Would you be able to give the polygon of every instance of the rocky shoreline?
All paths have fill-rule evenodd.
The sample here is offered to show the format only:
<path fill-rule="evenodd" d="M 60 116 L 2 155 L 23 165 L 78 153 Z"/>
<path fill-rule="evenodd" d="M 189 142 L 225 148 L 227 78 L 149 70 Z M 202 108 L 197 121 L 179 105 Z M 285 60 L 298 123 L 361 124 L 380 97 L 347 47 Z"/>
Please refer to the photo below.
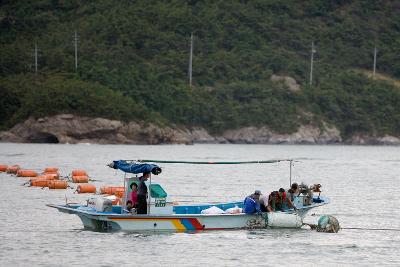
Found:
<path fill-rule="evenodd" d="M 165 127 L 160 127 L 153 124 L 147 124 L 135 122 L 124 123 L 120 121 L 101 118 L 93 118 L 77 116 L 70 114 L 63 114 L 54 116 L 36 119 L 30 118 L 24 122 L 16 125 L 8 131 L 0 132 L 0 142 L 30 143 L 68 143 L 72 144 L 81 143 L 120 144 L 192 144 L 196 143 L 217 144 L 231 143 L 236 144 L 340 144 L 363 145 L 400 145 L 400 137 L 389 136 L 375 137 L 370 136 L 356 135 L 343 141 L 339 130 L 324 123 L 321 127 L 306 125 L 300 126 L 296 132 L 289 134 L 278 134 L 265 127 L 250 127 L 228 130 L 217 136 L 212 136 L 205 128 Z"/>

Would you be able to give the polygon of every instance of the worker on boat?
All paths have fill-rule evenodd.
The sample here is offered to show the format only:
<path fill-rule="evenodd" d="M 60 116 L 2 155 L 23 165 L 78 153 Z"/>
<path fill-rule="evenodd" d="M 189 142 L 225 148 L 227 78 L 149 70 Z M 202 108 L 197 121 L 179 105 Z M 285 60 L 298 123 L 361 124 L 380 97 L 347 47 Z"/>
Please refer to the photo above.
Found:
<path fill-rule="evenodd" d="M 261 212 L 259 200 L 261 193 L 261 191 L 259 190 L 254 190 L 256 191 L 252 194 L 246 197 L 244 201 L 244 213 L 249 214 L 259 213 Z"/>
<path fill-rule="evenodd" d="M 138 195 L 137 197 L 138 190 L 138 186 L 137 184 L 133 182 L 130 186 L 131 190 L 132 190 L 131 192 L 130 199 L 132 202 L 133 207 L 136 208 L 137 208 L 138 202 Z"/>
<path fill-rule="evenodd" d="M 132 201 L 130 200 L 128 200 L 126 204 L 126 207 L 123 211 L 126 213 L 132 213 L 133 209 L 134 210 Z"/>
<path fill-rule="evenodd" d="M 286 193 L 288 200 L 289 198 L 292 203 L 293 203 L 295 197 L 300 195 L 300 191 L 299 187 L 297 183 L 294 183 L 290 186 L 292 187 L 288 190 L 287 191 L 287 195 Z"/>
<path fill-rule="evenodd" d="M 280 211 L 284 211 L 284 205 L 286 204 L 291 207 L 295 210 L 297 210 L 297 209 L 290 199 L 288 198 L 284 189 L 280 187 L 279 191 L 273 191 L 270 195 L 268 200 L 268 204 L 267 211 L 270 212 L 271 212 L 279 210 Z"/>
<path fill-rule="evenodd" d="M 147 197 L 148 191 L 145 181 L 147 181 L 150 176 L 150 172 L 144 172 L 142 176 L 138 178 L 139 182 L 137 196 L 137 202 L 138 200 L 137 209 L 137 214 L 147 214 Z"/>

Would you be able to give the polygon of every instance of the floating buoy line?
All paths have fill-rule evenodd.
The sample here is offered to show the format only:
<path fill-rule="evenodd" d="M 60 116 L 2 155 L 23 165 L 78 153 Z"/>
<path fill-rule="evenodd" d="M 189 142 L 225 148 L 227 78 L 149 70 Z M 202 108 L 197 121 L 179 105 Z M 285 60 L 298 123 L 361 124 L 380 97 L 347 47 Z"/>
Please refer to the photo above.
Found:
<path fill-rule="evenodd" d="M 72 170 L 70 174 L 66 176 L 60 175 L 59 168 L 53 167 L 46 167 L 40 172 L 29 169 L 24 169 L 19 165 L 0 165 L 0 173 L 6 173 L 15 177 L 29 179 L 21 185 L 23 186 L 42 189 L 47 188 L 53 190 L 76 189 L 73 193 L 84 194 L 100 194 L 106 196 L 114 196 L 113 204 L 119 204 L 126 191 L 123 186 L 101 186 L 98 190 L 94 184 L 89 183 L 93 181 L 98 181 L 89 176 L 86 170 L 78 169 Z M 70 183 L 77 185 L 75 189 Z"/>

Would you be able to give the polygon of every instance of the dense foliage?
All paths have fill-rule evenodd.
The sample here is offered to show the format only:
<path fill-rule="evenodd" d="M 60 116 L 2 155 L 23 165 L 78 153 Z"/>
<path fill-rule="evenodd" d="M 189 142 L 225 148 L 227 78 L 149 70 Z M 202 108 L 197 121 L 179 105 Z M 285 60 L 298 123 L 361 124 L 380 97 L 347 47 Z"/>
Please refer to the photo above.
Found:
<path fill-rule="evenodd" d="M 382 0 L 327 1 L 319 0 L 302 1 L 258 0 L 207 1 L 193 0 L 158 1 L 100 0 L 93 1 L 63 0 L 10 1 L 1 2 L 0 21 L 0 127 L 5 129 L 30 116 L 36 117 L 62 113 L 70 113 L 119 119 L 149 121 L 164 124 L 172 123 L 190 126 L 202 126 L 213 131 L 246 126 L 267 126 L 279 132 L 293 132 L 299 125 L 310 123 L 318 124 L 323 120 L 336 125 L 345 137 L 357 133 L 400 135 L 400 89 L 388 82 L 372 80 L 353 69 L 371 69 L 374 45 L 378 48 L 378 71 L 400 79 L 400 5 L 398 1 Z M 269 81 L 272 74 L 292 76 L 301 84 L 301 92 L 292 92 L 282 83 Z M 188 86 L 187 72 L 190 34 L 194 33 L 193 86 Z M 311 41 L 316 45 L 314 81 L 313 86 L 308 86 L 310 49 Z M 75 71 L 72 35 L 76 29 L 80 37 L 78 70 Z M 34 74 L 33 46 L 36 42 L 39 48 L 39 72 Z"/>

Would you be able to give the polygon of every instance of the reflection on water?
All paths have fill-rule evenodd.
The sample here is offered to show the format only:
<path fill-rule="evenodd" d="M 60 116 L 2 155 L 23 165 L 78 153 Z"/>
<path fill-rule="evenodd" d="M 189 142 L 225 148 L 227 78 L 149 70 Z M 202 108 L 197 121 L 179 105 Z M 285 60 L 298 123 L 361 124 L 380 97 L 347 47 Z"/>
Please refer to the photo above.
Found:
<path fill-rule="evenodd" d="M 217 231 L 194 233 L 127 233 L 121 232 L 103 233 L 84 230 L 80 219 L 76 216 L 61 213 L 45 205 L 64 203 L 66 198 L 72 202 L 84 202 L 89 195 L 73 194 L 74 189 L 58 191 L 20 186 L 27 180 L 0 173 L 0 184 L 2 199 L 0 206 L 0 266 L 37 266 L 131 266 L 135 265 L 194 266 L 202 265 L 231 266 L 239 265 L 270 266 L 282 265 L 282 259 L 289 265 L 372 265 L 385 264 L 400 265 L 400 257 L 397 250 L 400 245 L 400 236 L 395 232 L 345 229 L 336 234 L 316 233 L 305 228 L 300 230 L 280 229 Z M 163 160 L 240 161 L 294 158 L 293 181 L 322 184 L 323 193 L 331 198 L 331 204 L 312 211 L 316 215 L 307 217 L 308 221 L 315 222 L 321 214 L 330 214 L 338 218 L 342 227 L 373 229 L 389 228 L 400 229 L 399 198 L 387 196 L 398 196 L 400 153 L 397 147 L 239 145 L 201 145 L 187 146 L 72 145 L 20 144 L 0 144 L 0 164 L 19 164 L 23 167 L 39 171 L 46 167 L 58 167 L 64 177 L 74 169 L 85 169 L 95 181 L 96 186 L 122 184 L 121 173 L 104 166 L 113 160 L 149 158 Z M 289 185 L 289 166 L 287 162 L 268 164 L 202 166 L 179 164 L 160 164 L 164 172 L 153 180 L 161 184 L 175 201 L 198 203 L 220 201 L 241 200 L 257 188 L 266 193 Z"/>

